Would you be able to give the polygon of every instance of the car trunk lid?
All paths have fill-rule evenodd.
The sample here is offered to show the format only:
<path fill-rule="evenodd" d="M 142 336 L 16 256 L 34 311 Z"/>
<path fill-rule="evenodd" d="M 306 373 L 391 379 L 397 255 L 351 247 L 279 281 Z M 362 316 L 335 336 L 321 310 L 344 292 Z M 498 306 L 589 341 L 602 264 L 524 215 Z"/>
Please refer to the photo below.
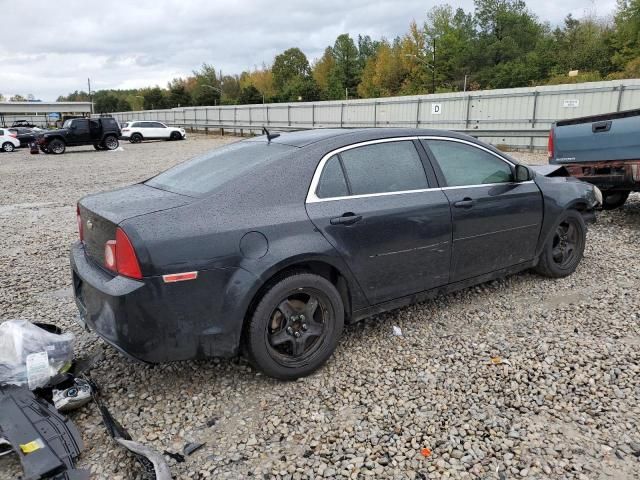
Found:
<path fill-rule="evenodd" d="M 191 197 L 157 189 L 143 184 L 138 184 L 112 191 L 87 196 L 80 200 L 78 207 L 83 241 L 87 255 L 104 267 L 104 251 L 106 242 L 115 239 L 117 226 L 125 220 L 135 217 L 186 205 L 196 200 Z"/>

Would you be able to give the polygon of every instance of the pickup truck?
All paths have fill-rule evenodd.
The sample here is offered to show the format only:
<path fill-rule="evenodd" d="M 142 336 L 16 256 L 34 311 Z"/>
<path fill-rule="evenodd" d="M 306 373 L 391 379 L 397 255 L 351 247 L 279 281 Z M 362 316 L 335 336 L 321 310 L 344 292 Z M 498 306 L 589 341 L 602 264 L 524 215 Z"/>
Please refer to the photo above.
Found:
<path fill-rule="evenodd" d="M 119 145 L 118 139 L 121 135 L 121 131 L 119 125 L 116 120 L 110 117 L 102 117 L 100 118 L 77 118 L 66 120 L 61 129 L 45 131 L 41 132 L 36 138 L 39 148 L 45 153 L 61 154 L 65 152 L 67 146 L 93 145 L 96 150 L 115 150 Z"/>
<path fill-rule="evenodd" d="M 603 209 L 614 209 L 622 206 L 632 191 L 640 191 L 640 109 L 626 111 L 577 118 L 555 122 L 550 130 L 548 143 L 549 163 L 564 166 L 570 175 L 599 187 L 603 194 Z"/>

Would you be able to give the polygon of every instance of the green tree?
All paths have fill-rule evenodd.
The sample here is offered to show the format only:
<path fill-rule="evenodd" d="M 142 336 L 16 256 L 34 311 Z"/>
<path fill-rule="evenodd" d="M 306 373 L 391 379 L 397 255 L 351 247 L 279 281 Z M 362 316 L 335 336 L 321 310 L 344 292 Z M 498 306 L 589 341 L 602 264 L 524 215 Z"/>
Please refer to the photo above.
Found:
<path fill-rule="evenodd" d="M 340 34 L 337 38 L 334 44 L 332 51 L 335 62 L 334 67 L 330 73 L 331 85 L 333 92 L 329 95 L 335 98 L 336 94 L 335 89 L 339 88 L 338 96 L 346 90 L 352 95 L 355 96 L 357 92 L 357 86 L 360 81 L 361 70 L 358 50 L 352 38 L 347 34 Z"/>
<path fill-rule="evenodd" d="M 276 56 L 272 68 L 274 86 L 278 92 L 284 92 L 288 85 L 295 80 L 303 79 L 311 75 L 311 71 L 307 56 L 298 48 L 291 48 L 286 50 L 282 53 Z"/>
<path fill-rule="evenodd" d="M 238 104 L 257 104 L 262 103 L 263 97 L 259 90 L 253 85 L 249 85 L 249 86 L 242 88 L 238 100 Z"/>
<path fill-rule="evenodd" d="M 110 91 L 105 90 L 96 92 L 94 99 L 94 111 L 97 113 L 108 113 L 115 112 L 119 111 L 118 104 L 119 100 L 117 96 L 113 95 Z"/>
<path fill-rule="evenodd" d="M 208 64 L 204 63 L 200 69 L 193 72 L 193 82 L 191 93 L 193 104 L 199 106 L 210 106 L 219 104 L 221 99 L 221 90 L 220 81 L 214 67 Z"/>
<path fill-rule="evenodd" d="M 178 78 L 180 79 L 175 79 L 169 83 L 168 88 L 169 92 L 168 93 L 167 103 L 170 108 L 190 106 L 192 103 L 192 98 L 187 89 L 185 80 Z"/>
<path fill-rule="evenodd" d="M 618 68 L 625 68 L 634 59 L 640 57 L 640 0 L 618 0 L 618 8 L 614 19 L 615 31 L 611 39 L 616 51 L 612 60 Z"/>
<path fill-rule="evenodd" d="M 164 91 L 158 87 L 155 87 L 148 90 L 143 94 L 144 100 L 143 99 L 144 109 L 146 110 L 163 109 L 167 108 L 167 100 L 165 91 Z"/>

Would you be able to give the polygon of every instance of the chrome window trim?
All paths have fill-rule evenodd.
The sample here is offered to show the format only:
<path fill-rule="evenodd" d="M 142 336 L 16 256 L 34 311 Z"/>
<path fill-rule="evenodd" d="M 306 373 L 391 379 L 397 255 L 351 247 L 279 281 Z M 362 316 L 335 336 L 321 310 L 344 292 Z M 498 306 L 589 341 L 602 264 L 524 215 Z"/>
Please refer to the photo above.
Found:
<path fill-rule="evenodd" d="M 339 200 L 364 198 L 426 192 L 430 191 L 465 188 L 472 188 L 484 186 L 495 186 L 499 185 L 533 183 L 533 180 L 522 182 L 506 182 L 487 184 L 438 187 L 433 187 L 424 189 L 384 192 L 368 194 L 349 195 L 337 197 L 319 198 L 316 193 L 322 172 L 328 160 L 333 156 L 340 153 L 354 148 L 376 144 L 402 141 L 427 140 L 439 140 L 452 141 L 466 144 L 484 151 L 503 161 L 512 167 L 516 165 L 498 154 L 482 146 L 466 140 L 442 136 L 406 136 L 404 137 L 395 137 L 365 141 L 341 147 L 331 151 L 323 156 L 315 170 L 308 192 L 305 203 L 314 203 Z"/>

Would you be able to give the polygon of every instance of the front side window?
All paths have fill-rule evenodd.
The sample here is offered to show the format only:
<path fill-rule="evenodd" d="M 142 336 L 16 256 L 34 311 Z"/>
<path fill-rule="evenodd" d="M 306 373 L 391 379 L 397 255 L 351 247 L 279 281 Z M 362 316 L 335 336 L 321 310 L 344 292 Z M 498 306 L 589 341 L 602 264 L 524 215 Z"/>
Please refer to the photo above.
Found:
<path fill-rule="evenodd" d="M 428 188 L 427 178 L 419 155 L 412 141 L 394 141 L 356 147 L 340 153 L 350 188 L 350 194 L 358 195 L 416 190 Z"/>
<path fill-rule="evenodd" d="M 428 140 L 424 141 L 433 154 L 448 186 L 463 186 L 502 183 L 508 183 L 513 181 L 513 175 L 510 166 L 504 161 L 492 154 L 479 148 L 463 143 L 445 140 Z"/>

